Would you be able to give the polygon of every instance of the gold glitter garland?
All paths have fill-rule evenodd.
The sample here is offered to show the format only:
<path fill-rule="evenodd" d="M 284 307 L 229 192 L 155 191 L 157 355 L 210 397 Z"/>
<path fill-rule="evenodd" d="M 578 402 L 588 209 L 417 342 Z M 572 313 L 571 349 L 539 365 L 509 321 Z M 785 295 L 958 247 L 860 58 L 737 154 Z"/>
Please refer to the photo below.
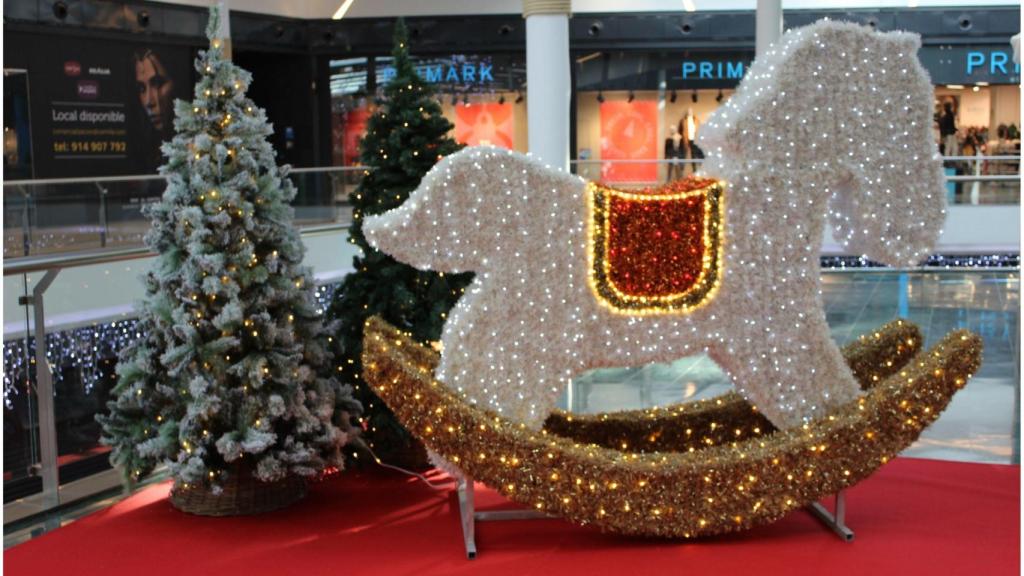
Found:
<path fill-rule="evenodd" d="M 591 414 L 579 414 L 558 410 L 550 415 L 544 426 L 546 432 L 584 443 L 591 443 L 610 448 L 643 452 L 666 451 L 689 452 L 724 443 L 735 443 L 774 432 L 776 427 L 734 391 L 716 397 L 658 408 Z M 920 350 L 923 340 L 918 326 L 903 320 L 895 320 L 844 347 L 842 353 L 862 388 L 868 390 L 882 379 L 898 372 Z"/>
<path fill-rule="evenodd" d="M 650 314 L 688 312 L 709 301 L 718 284 L 722 246 L 722 225 L 724 182 L 691 177 L 670 184 L 660 189 L 637 192 L 620 191 L 591 182 L 587 184 L 586 194 L 590 219 L 588 234 L 589 281 L 594 295 L 612 311 L 631 314 Z M 699 214 L 699 230 L 685 230 L 684 222 L 692 219 L 694 213 Z M 648 237 L 647 233 L 663 235 L 667 229 L 675 238 Z M 676 261 L 678 254 L 688 255 L 686 261 Z M 648 285 L 644 280 L 656 281 L 656 285 Z"/>
<path fill-rule="evenodd" d="M 432 378 L 431 363 L 413 361 L 414 357 L 426 358 L 417 343 L 376 317 L 366 324 L 363 359 L 366 381 L 396 413 L 405 426 L 439 454 L 514 501 L 583 524 L 592 524 L 617 533 L 671 537 L 690 537 L 734 531 L 772 522 L 789 512 L 860 481 L 916 439 L 924 427 L 932 422 L 980 365 L 981 339 L 966 331 L 952 332 L 928 352 L 917 354 L 902 371 L 881 379 L 869 392 L 830 415 L 799 428 L 776 432 L 754 439 L 708 447 L 694 452 L 627 453 L 536 431 L 469 404 Z M 874 362 L 862 361 L 880 373 L 893 352 L 879 349 Z"/>
<path fill-rule="evenodd" d="M 544 431 L 582 443 L 595 444 L 613 449 L 640 452 L 668 451 L 689 452 L 729 442 L 734 443 L 775 431 L 775 427 L 737 393 L 730 392 L 717 397 L 659 408 L 591 414 L 576 414 L 558 409 L 545 421 Z M 842 351 L 845 360 L 863 389 L 867 390 L 880 380 L 899 371 L 922 346 L 924 340 L 918 327 L 902 319 L 893 321 L 847 345 Z M 440 358 L 438 351 L 425 346 L 402 346 L 393 351 L 403 362 L 426 366 L 432 373 Z"/>

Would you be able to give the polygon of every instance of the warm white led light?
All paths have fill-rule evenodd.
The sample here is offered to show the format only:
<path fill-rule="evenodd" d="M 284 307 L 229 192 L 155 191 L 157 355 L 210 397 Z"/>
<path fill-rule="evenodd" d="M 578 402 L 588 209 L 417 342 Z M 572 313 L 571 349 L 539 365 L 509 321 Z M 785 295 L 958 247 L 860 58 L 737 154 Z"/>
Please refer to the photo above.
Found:
<path fill-rule="evenodd" d="M 908 266 L 926 257 L 937 238 L 944 216 L 944 178 L 931 131 L 932 84 L 916 59 L 920 39 L 905 33 L 878 33 L 866 27 L 825 21 L 789 32 L 752 66 L 733 97 L 705 122 L 699 141 L 708 155 L 707 174 L 728 181 L 723 219 L 720 276 L 714 297 L 702 305 L 666 314 L 631 315 L 611 310 L 594 295 L 589 282 L 587 186 L 583 179 L 556 171 L 522 154 L 490 148 L 467 148 L 438 162 L 401 207 L 363 222 L 369 244 L 419 268 L 446 272 L 475 271 L 476 278 L 450 315 L 442 335 L 443 353 L 435 377 L 469 400 L 532 428 L 539 428 L 571 378 L 597 367 L 642 365 L 705 352 L 729 374 L 737 389 L 777 426 L 785 429 L 828 414 L 857 396 L 860 390 L 829 333 L 820 293 L 820 244 L 827 216 L 842 243 L 874 260 Z"/>

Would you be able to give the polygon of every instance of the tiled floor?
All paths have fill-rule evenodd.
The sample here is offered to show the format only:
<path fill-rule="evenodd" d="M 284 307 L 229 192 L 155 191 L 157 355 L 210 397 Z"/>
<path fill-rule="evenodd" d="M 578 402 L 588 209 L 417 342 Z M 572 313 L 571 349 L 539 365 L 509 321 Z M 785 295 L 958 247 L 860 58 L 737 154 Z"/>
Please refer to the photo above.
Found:
<path fill-rule="evenodd" d="M 886 271 L 824 272 L 823 294 L 833 338 L 842 345 L 898 316 L 914 321 L 925 333 L 927 347 L 952 330 L 965 327 L 983 336 L 984 344 L 982 367 L 964 390 L 960 391 L 942 417 L 924 433 L 921 439 L 903 454 L 910 456 L 978 462 L 1020 463 L 1020 383 L 1019 320 L 1020 316 L 1019 273 L 994 271 L 962 272 L 933 271 L 904 274 Z M 574 381 L 571 410 L 581 412 L 599 412 L 659 406 L 718 395 L 732 387 L 722 371 L 705 355 L 658 366 L 596 370 Z M 567 407 L 568 396 L 562 398 L 561 407 Z"/>

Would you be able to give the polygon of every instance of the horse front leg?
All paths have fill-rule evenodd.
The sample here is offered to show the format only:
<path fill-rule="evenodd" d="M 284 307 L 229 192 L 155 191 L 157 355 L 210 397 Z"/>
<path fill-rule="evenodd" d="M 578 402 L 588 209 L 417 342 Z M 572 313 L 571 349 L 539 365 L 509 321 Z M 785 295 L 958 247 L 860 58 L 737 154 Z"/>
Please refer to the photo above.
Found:
<path fill-rule="evenodd" d="M 831 336 L 823 311 L 804 313 L 786 310 L 768 320 L 749 318 L 744 320 L 740 334 L 734 336 L 727 345 L 714 347 L 708 352 L 730 376 L 737 390 L 776 426 L 782 429 L 799 426 L 810 420 L 825 416 L 844 403 L 854 400 L 860 394 L 860 389 Z"/>
<path fill-rule="evenodd" d="M 554 348 L 545 350 L 537 344 L 546 340 L 545 336 L 508 329 L 523 321 L 505 301 L 497 299 L 462 310 L 455 310 L 443 337 L 443 354 L 435 374 L 436 378 L 471 402 L 534 429 L 540 429 L 545 419 L 557 403 L 560 382 L 568 371 L 564 365 L 568 359 L 560 356 L 562 350 Z"/>

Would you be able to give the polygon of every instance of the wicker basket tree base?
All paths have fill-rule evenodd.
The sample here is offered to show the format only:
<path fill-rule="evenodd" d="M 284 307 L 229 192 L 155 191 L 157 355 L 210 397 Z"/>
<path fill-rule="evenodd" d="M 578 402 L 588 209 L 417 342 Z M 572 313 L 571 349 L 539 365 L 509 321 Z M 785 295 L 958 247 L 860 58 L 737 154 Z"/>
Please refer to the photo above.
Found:
<path fill-rule="evenodd" d="M 236 468 L 231 475 L 231 479 L 223 485 L 222 493 L 214 495 L 207 487 L 176 487 L 171 491 L 170 500 L 174 507 L 184 512 L 206 516 L 233 516 L 258 514 L 268 512 L 286 507 L 302 499 L 307 494 L 307 482 L 303 477 L 289 476 L 276 482 L 264 482 L 255 478 L 248 466 Z"/>

